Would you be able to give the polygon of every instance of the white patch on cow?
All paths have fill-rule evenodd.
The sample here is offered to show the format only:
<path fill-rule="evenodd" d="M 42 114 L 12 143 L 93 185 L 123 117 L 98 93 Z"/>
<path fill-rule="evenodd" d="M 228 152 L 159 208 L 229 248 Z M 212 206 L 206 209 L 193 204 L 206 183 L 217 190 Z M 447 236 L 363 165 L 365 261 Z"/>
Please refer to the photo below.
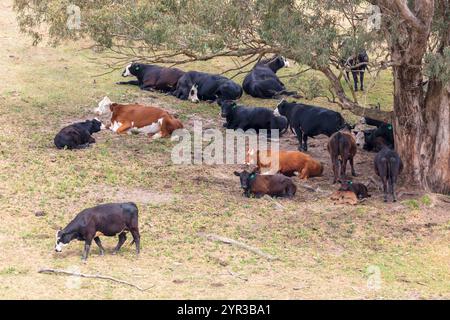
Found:
<path fill-rule="evenodd" d="M 120 122 L 114 121 L 111 127 L 110 128 L 111 131 L 116 132 L 117 132 L 117 131 L 122 125 L 122 123 Z"/>
<path fill-rule="evenodd" d="M 283 55 L 282 58 L 284 63 L 284 67 L 289 68 L 290 67 L 290 63 Z"/>
<path fill-rule="evenodd" d="M 154 140 L 158 139 L 162 137 L 162 135 L 160 132 L 158 133 L 154 135 L 153 135 L 152 139 Z"/>
<path fill-rule="evenodd" d="M 98 106 L 94 111 L 97 115 L 101 115 L 108 111 L 110 111 L 109 107 L 111 106 L 112 102 L 106 95 L 98 104 Z"/>
<path fill-rule="evenodd" d="M 58 230 L 57 232 L 56 230 L 55 241 L 55 251 L 60 252 L 62 252 L 63 247 L 67 245 L 68 244 L 65 244 L 61 242 L 60 241 L 60 237 L 58 237 L 58 234 L 60 230 Z"/>
<path fill-rule="evenodd" d="M 279 112 L 278 108 L 276 108 L 273 113 L 275 116 L 281 116 Z"/>
<path fill-rule="evenodd" d="M 188 100 L 190 100 L 192 102 L 197 103 L 199 102 L 198 93 L 198 85 L 194 84 L 190 90 L 189 93 Z"/>
<path fill-rule="evenodd" d="M 133 64 L 129 64 L 125 69 L 122 74 L 123 77 L 133 76 L 132 75 L 130 71 L 131 70 L 129 70 L 132 65 Z"/>
<path fill-rule="evenodd" d="M 365 143 L 365 136 L 363 131 L 358 131 L 355 135 L 355 139 L 357 147 L 363 147 Z"/>

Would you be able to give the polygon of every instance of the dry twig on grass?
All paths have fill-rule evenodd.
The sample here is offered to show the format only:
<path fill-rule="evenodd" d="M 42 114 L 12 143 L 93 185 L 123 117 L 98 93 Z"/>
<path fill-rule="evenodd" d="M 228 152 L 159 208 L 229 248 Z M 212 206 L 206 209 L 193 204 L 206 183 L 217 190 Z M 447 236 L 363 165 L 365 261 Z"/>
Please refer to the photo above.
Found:
<path fill-rule="evenodd" d="M 253 247 L 241 242 L 228 238 L 213 234 L 198 233 L 198 235 L 207 239 L 211 241 L 218 241 L 227 244 L 235 245 L 236 246 L 244 249 L 254 253 L 271 261 L 278 260 L 279 260 L 279 258 L 268 254 L 257 248 Z"/>
<path fill-rule="evenodd" d="M 72 272 L 64 270 L 56 269 L 41 269 L 37 272 L 39 273 L 50 274 L 60 274 L 74 276 L 86 278 L 93 278 L 97 279 L 108 280 L 119 283 L 127 285 L 135 288 L 141 291 L 146 291 L 153 287 L 153 286 L 150 287 L 145 289 L 137 285 L 130 283 L 126 281 L 114 278 L 109 276 L 84 274 L 77 272 Z"/>

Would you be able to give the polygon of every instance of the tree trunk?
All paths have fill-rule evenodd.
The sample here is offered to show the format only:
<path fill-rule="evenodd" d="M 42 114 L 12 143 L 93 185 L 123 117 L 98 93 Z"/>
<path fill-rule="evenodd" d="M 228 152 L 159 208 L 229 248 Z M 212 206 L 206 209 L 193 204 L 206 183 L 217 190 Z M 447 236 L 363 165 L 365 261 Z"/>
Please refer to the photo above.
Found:
<path fill-rule="evenodd" d="M 408 183 L 418 186 L 432 192 L 450 194 L 450 113 L 449 109 L 450 97 L 450 85 L 444 86 L 441 82 L 433 80 L 428 83 L 428 91 L 425 96 L 422 84 L 422 72 L 411 65 L 407 66 L 394 67 L 394 115 L 395 140 L 396 148 L 404 164 L 405 168 L 403 175 Z"/>

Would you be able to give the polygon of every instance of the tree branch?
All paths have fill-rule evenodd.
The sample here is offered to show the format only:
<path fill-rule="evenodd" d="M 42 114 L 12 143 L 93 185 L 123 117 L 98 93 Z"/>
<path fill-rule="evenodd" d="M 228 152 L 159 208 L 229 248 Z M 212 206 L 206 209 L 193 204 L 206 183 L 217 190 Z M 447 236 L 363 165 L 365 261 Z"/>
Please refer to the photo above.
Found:
<path fill-rule="evenodd" d="M 407 4 L 406 0 L 394 0 L 395 4 L 401 15 L 412 27 L 419 31 L 423 30 L 423 29 L 427 27 L 412 13 Z"/>

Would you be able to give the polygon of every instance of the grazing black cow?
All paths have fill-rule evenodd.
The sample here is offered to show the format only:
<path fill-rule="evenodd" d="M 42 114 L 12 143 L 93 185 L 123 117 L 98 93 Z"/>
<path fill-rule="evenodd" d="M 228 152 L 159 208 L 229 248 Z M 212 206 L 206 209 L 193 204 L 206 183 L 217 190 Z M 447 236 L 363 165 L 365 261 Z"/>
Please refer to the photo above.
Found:
<path fill-rule="evenodd" d="M 274 113 L 272 109 L 260 107 L 250 107 L 240 106 L 232 101 L 225 101 L 219 100 L 218 103 L 221 107 L 221 116 L 226 119 L 225 128 L 234 130 L 241 129 L 245 131 L 253 128 L 258 134 L 260 130 L 264 129 L 268 130 L 266 135 L 271 136 L 271 129 L 278 129 L 280 136 L 286 132 L 288 127 L 288 121 L 286 117 L 273 115 Z"/>
<path fill-rule="evenodd" d="M 349 126 L 345 121 L 340 113 L 328 109 L 294 102 L 290 103 L 283 100 L 277 107 L 274 114 L 279 114 L 285 116 L 288 120 L 291 127 L 294 131 L 300 144 L 299 149 L 301 151 L 307 151 L 307 137 L 314 137 L 321 134 L 325 134 L 329 137 L 334 133 L 344 128 Z"/>
<path fill-rule="evenodd" d="M 85 148 L 89 146 L 89 144 L 95 143 L 95 139 L 90 135 L 100 131 L 103 127 L 102 123 L 99 120 L 95 119 L 93 120 L 87 120 L 84 122 L 75 123 L 65 127 L 55 136 L 54 141 L 55 146 L 59 149 L 67 148 L 68 149 L 80 149 Z"/>
<path fill-rule="evenodd" d="M 329 153 L 331 158 L 334 177 L 333 184 L 339 180 L 339 174 L 341 179 L 345 176 L 347 163 L 348 162 L 350 163 L 352 175 L 355 176 L 357 175 L 354 168 L 354 156 L 356 155 L 357 149 L 355 139 L 353 135 L 350 131 L 346 130 L 342 130 L 333 134 L 330 138 L 327 147 Z"/>
<path fill-rule="evenodd" d="M 348 58 L 344 63 L 345 67 L 351 70 L 354 82 L 354 90 L 358 92 L 358 75 L 359 77 L 360 87 L 361 91 L 364 91 L 364 75 L 368 65 L 369 58 L 365 50 L 361 50 L 356 57 L 353 55 Z M 349 71 L 346 72 L 347 80 L 349 80 Z"/>
<path fill-rule="evenodd" d="M 216 101 L 217 99 L 228 100 L 237 100 L 242 96 L 243 92 L 242 87 L 233 81 L 223 76 L 194 71 L 189 71 L 179 79 L 176 89 L 172 94 L 178 98 L 184 100 L 189 100 L 196 103 L 200 101 Z"/>
<path fill-rule="evenodd" d="M 177 85 L 178 81 L 185 73 L 179 69 L 175 68 L 159 67 L 161 66 L 136 63 L 132 63 L 126 67 L 122 74 L 123 77 L 135 76 L 138 80 L 123 82 L 119 82 L 116 84 L 125 85 L 135 85 L 139 86 L 141 90 L 157 90 L 163 92 L 170 92 L 174 91 Z"/>
<path fill-rule="evenodd" d="M 272 197 L 286 197 L 290 198 L 294 197 L 297 189 L 291 178 L 281 174 L 269 175 L 261 175 L 255 172 L 248 172 L 244 170 L 244 171 L 240 173 L 236 171 L 234 173 L 235 175 L 240 177 L 241 186 L 244 190 L 244 195 L 247 197 L 253 196 L 257 198 L 261 198 L 265 195 L 268 195 Z"/>
<path fill-rule="evenodd" d="M 397 200 L 395 192 L 395 186 L 398 177 L 401 173 L 403 169 L 403 165 L 402 161 L 397 153 L 393 150 L 386 146 L 380 150 L 377 154 L 374 160 L 374 165 L 375 173 L 381 178 L 383 185 L 384 196 L 384 200 L 386 203 L 389 190 L 392 195 L 394 202 L 398 201 Z"/>
<path fill-rule="evenodd" d="M 63 246 L 74 240 L 84 241 L 85 243 L 82 259 L 86 260 L 89 253 L 92 240 L 94 240 L 100 250 L 100 255 L 104 254 L 105 250 L 102 245 L 99 237 L 100 235 L 109 236 L 113 236 L 118 235 L 119 239 L 118 243 L 114 250 L 114 255 L 118 252 L 126 240 L 126 232 L 131 232 L 136 248 L 137 255 L 140 251 L 140 237 L 138 225 L 138 209 L 135 203 L 130 202 L 128 203 L 115 203 L 105 204 L 83 210 L 63 229 L 58 231 L 56 238 L 55 251 L 61 252 Z"/>
<path fill-rule="evenodd" d="M 284 67 L 289 67 L 289 63 L 283 56 L 275 56 L 274 58 L 260 61 L 254 67 L 245 77 L 243 83 L 243 88 L 246 93 L 254 97 L 266 99 L 277 98 L 283 95 L 294 95 L 297 93 L 287 91 L 285 86 L 281 81 L 276 74 L 278 70 Z"/>
<path fill-rule="evenodd" d="M 356 183 L 352 181 L 348 180 L 342 182 L 339 191 L 349 191 L 354 192 L 358 199 L 361 199 L 371 197 L 371 196 L 368 192 L 367 186 L 361 183 Z"/>

